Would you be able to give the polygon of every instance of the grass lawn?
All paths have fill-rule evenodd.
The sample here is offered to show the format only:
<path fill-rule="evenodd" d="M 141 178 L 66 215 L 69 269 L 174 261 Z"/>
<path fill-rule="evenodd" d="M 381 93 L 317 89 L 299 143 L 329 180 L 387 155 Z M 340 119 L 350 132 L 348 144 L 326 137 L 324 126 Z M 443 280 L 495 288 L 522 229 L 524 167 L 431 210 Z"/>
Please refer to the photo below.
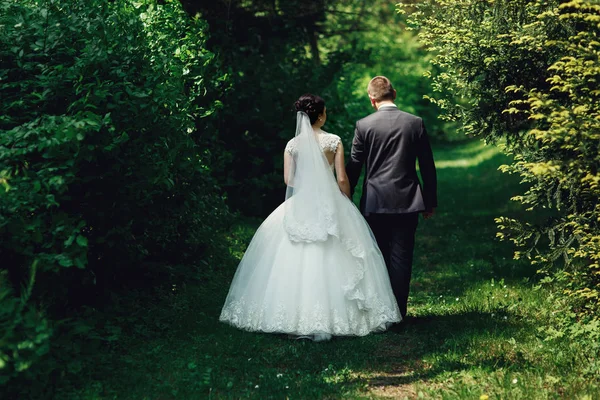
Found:
<path fill-rule="evenodd" d="M 518 215 L 520 211 L 508 199 L 519 192 L 518 178 L 501 174 L 496 168 L 508 159 L 480 142 L 463 142 L 434 148 L 438 168 L 440 206 L 433 219 L 419 222 L 408 320 L 391 331 L 360 338 L 337 338 L 325 343 L 289 340 L 286 336 L 243 332 L 218 322 L 218 316 L 236 266 L 235 261 L 203 268 L 202 275 L 184 285 L 160 288 L 136 297 L 129 313 L 109 314 L 113 324 L 122 328 L 120 339 L 85 361 L 76 378 L 64 380 L 52 397 L 59 399 L 287 399 L 435 398 L 440 399 L 600 399 L 597 364 L 579 345 L 568 341 L 544 342 L 538 328 L 550 324 L 553 318 L 546 305 L 559 299 L 536 286 L 535 268 L 524 262 L 513 261 L 511 244 L 496 241 L 494 217 Z M 231 235 L 232 254 L 239 258 L 257 226 L 251 222 L 238 226 Z"/>

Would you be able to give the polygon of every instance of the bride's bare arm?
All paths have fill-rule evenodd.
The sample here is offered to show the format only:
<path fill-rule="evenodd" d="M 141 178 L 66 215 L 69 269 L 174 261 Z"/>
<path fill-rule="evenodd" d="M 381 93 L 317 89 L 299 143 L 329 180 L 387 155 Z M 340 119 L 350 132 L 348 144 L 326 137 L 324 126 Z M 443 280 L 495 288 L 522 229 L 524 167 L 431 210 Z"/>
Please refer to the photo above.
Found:
<path fill-rule="evenodd" d="M 334 161 L 338 185 L 341 191 L 349 198 L 351 198 L 351 194 L 349 181 L 346 172 L 344 158 L 344 149 L 341 141 L 338 145 L 335 155 Z"/>
<path fill-rule="evenodd" d="M 284 178 L 285 184 L 289 186 L 290 184 L 290 180 L 291 174 L 293 171 L 293 157 L 286 150 L 284 153 Z"/>

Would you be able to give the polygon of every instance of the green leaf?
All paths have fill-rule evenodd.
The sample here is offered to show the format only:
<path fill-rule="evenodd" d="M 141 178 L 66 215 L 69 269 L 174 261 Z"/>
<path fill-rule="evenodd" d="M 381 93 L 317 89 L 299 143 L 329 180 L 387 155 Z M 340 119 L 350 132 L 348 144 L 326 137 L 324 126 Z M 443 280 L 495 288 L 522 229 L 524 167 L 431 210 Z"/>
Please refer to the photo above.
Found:
<path fill-rule="evenodd" d="M 87 247 L 88 245 L 88 239 L 85 237 L 81 235 L 79 235 L 76 240 L 77 244 L 82 247 Z"/>
<path fill-rule="evenodd" d="M 59 265 L 60 265 L 64 267 L 69 267 L 73 266 L 73 263 L 71 259 L 64 257 L 63 257 L 59 259 Z"/>

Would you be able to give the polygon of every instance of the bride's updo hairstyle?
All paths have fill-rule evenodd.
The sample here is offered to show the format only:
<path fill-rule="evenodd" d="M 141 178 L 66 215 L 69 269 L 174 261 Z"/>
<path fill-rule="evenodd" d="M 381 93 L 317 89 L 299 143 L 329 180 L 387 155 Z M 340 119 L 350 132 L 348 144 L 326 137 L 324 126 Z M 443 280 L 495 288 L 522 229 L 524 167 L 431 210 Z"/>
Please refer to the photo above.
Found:
<path fill-rule="evenodd" d="M 309 117 L 311 125 L 315 123 L 320 115 L 322 114 L 325 108 L 325 102 L 320 96 L 311 94 L 304 94 L 296 101 L 294 105 L 297 112 L 302 111 L 306 113 Z"/>

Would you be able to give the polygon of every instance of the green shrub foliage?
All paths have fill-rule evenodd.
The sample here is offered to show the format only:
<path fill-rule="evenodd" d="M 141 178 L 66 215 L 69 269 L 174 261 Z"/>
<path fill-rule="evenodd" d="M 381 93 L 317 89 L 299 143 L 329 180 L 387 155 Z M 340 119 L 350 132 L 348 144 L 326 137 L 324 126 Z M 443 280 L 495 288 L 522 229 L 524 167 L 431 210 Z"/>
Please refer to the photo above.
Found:
<path fill-rule="evenodd" d="M 36 362 L 49 351 L 49 339 L 52 333 L 49 323 L 29 302 L 35 278 L 35 263 L 30 277 L 20 296 L 15 295 L 6 277 L 8 271 L 0 271 L 0 381 L 0 385 L 7 383 L 9 379 L 28 369 L 32 364 Z"/>
<path fill-rule="evenodd" d="M 294 103 L 301 94 L 309 92 L 317 93 L 325 97 L 330 111 L 339 118 L 344 112 L 343 105 L 337 98 L 335 88 L 328 88 L 343 63 L 349 59 L 349 53 L 332 51 L 326 58 L 319 59 L 319 34 L 323 34 L 321 25 L 325 18 L 325 4 L 295 0 L 277 3 L 266 1 L 201 2 L 183 0 L 191 14 L 199 13 L 208 20 L 211 33 L 210 47 L 228 72 L 230 88 L 208 94 L 223 101 L 224 105 L 218 125 L 219 135 L 227 150 L 222 159 L 228 167 L 219 172 L 219 179 L 227 193 L 228 204 L 245 215 L 266 216 L 282 202 L 285 196 L 283 177 L 283 150 L 287 141 L 294 135 L 295 123 Z"/>
<path fill-rule="evenodd" d="M 463 99 L 457 103 L 445 94 L 434 100 L 446 109 L 448 118 L 460 118 L 467 133 L 478 135 L 490 141 L 505 140 L 507 150 L 514 155 L 515 163 L 501 167 L 506 172 L 520 174 L 527 188 L 523 194 L 514 198 L 542 216 L 534 221 L 519 221 L 509 218 L 499 218 L 500 238 L 510 238 L 519 248 L 514 257 L 528 257 L 549 275 L 544 281 L 558 283 L 563 293 L 569 297 L 574 310 L 566 314 L 590 323 L 598 317 L 600 294 L 600 154 L 600 5 L 593 1 L 482 1 L 462 0 L 436 2 L 439 8 L 429 1 L 417 8 L 402 7 L 403 11 L 412 12 L 411 20 L 421 28 L 421 39 L 436 55 L 433 61 L 445 70 L 433 78 L 438 91 Z M 573 335 L 583 331 L 579 328 L 572 328 Z"/>
<path fill-rule="evenodd" d="M 0 230 L 0 310 L 0 323 L 11 327 L 0 341 L 0 374 L 10 374 L 25 370 L 36 358 L 18 359 L 43 353 L 50 331 L 45 320 L 34 312 L 36 302 L 43 302 L 53 316 L 65 315 L 64 309 L 99 296 L 123 277 L 123 271 L 138 271 L 141 262 L 166 258 L 174 262 L 184 257 L 200 258 L 216 244 L 215 233 L 228 223 L 229 216 L 212 175 L 213 157 L 218 148 L 209 118 L 218 105 L 201 100 L 205 92 L 222 79 L 212 64 L 213 54 L 205 49 L 206 25 L 200 18 L 189 18 L 177 1 L 107 2 L 103 1 L 11 0 L 0 3 Z M 40 351 L 14 353 L 24 343 Z M 36 264 L 37 280 L 30 299 L 33 282 L 31 266 Z M 33 340 L 28 332 L 38 324 L 40 335 Z M 18 290 L 25 281 L 32 281 L 24 289 Z"/>
<path fill-rule="evenodd" d="M 240 1 L 209 1 L 181 0 L 190 15 L 199 14 L 208 21 L 211 37 L 209 46 L 228 75 L 227 81 L 209 92 L 209 97 L 224 102 L 218 123 L 219 139 L 224 143 L 226 151 L 219 153 L 219 160 L 227 167 L 219 169 L 218 178 L 227 193 L 228 204 L 245 215 L 266 216 L 283 201 L 285 194 L 283 178 L 283 147 L 294 134 L 295 115 L 292 106 L 300 95 L 309 92 L 321 95 L 327 103 L 328 120 L 324 130 L 341 136 L 349 153 L 356 120 L 373 111 L 366 94 L 366 86 L 372 75 L 386 74 L 392 79 L 399 93 L 398 105 L 407 111 L 417 113 L 428 120 L 428 127 L 432 133 L 440 133 L 445 125 L 434 123 L 438 112 L 423 99 L 423 94 L 430 94 L 430 84 L 420 71 L 431 68 L 431 64 L 420 56 L 424 53 L 411 32 L 395 35 L 405 30 L 402 24 L 388 30 L 389 25 L 400 19 L 395 10 L 396 0 L 372 2 L 349 2 L 344 0 L 316 1 L 290 0 L 275 2 L 268 0 Z M 386 33 L 382 35 L 381 26 L 386 26 Z"/>

